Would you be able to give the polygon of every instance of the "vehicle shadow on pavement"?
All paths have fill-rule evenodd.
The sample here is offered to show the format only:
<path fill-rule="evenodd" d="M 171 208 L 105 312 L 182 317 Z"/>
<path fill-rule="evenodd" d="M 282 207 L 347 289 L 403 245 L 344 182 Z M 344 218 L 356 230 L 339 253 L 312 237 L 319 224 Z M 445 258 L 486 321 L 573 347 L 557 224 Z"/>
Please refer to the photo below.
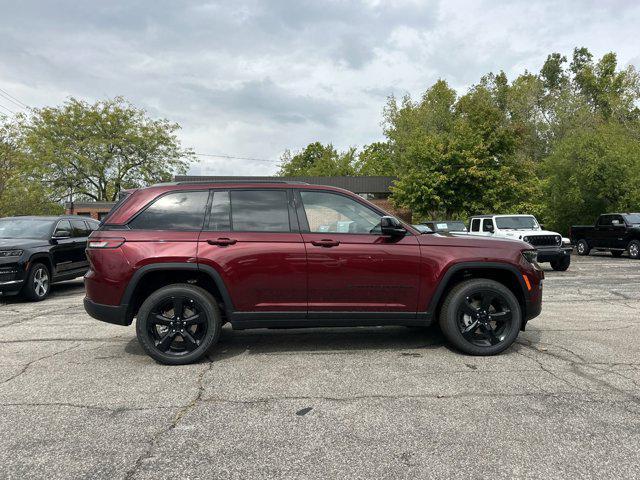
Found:
<path fill-rule="evenodd" d="M 51 287 L 50 295 L 39 303 L 45 304 L 52 299 L 57 298 L 76 295 L 84 291 L 84 284 L 82 279 L 76 279 L 54 284 Z M 7 304 L 37 303 L 24 298 L 20 295 L 12 295 L 14 296 L 0 297 L 0 305 Z"/>
<path fill-rule="evenodd" d="M 421 356 L 419 350 L 435 349 L 445 345 L 445 339 L 437 328 L 412 329 L 404 327 L 317 328 L 301 329 L 262 329 L 234 331 L 227 325 L 222 330 L 220 340 L 207 354 L 209 361 L 221 361 L 241 355 L 264 354 L 293 355 L 302 353 L 311 354 L 356 354 L 362 351 L 371 350 L 397 351 L 403 356 Z M 146 355 L 135 337 L 125 347 L 125 353 L 132 355 Z"/>
<path fill-rule="evenodd" d="M 261 329 L 241 331 L 234 331 L 229 328 L 224 328 L 218 345 L 212 349 L 209 355 L 212 361 L 223 360 L 244 354 L 267 354 L 294 355 L 302 353 L 311 354 L 339 354 L 348 355 L 367 350 L 401 351 L 410 356 L 421 356 L 416 350 L 439 348 L 446 342 L 438 329 L 412 329 L 404 327 L 358 327 L 356 328 L 319 328 L 282 330 L 276 329 Z"/>

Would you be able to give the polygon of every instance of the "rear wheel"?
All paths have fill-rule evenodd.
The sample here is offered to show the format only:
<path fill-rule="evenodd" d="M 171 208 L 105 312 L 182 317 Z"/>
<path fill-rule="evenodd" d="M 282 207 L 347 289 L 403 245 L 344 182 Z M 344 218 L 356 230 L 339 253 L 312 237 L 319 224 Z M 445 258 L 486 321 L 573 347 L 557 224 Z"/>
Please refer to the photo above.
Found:
<path fill-rule="evenodd" d="M 634 240 L 629 243 L 628 248 L 629 254 L 631 258 L 636 259 L 640 258 L 640 243 L 638 240 Z"/>
<path fill-rule="evenodd" d="M 29 299 L 35 301 L 40 301 L 45 299 L 49 295 L 51 283 L 50 280 L 50 273 L 48 267 L 41 263 L 34 263 L 31 267 L 24 286 L 23 291 L 24 296 Z"/>
<path fill-rule="evenodd" d="M 552 260 L 550 263 L 553 270 L 558 271 L 565 271 L 569 268 L 570 264 L 570 255 L 569 257 L 568 255 L 556 260 Z"/>
<path fill-rule="evenodd" d="M 500 283 L 489 279 L 473 279 L 461 283 L 452 289 L 445 299 L 441 309 L 439 323 L 446 338 L 455 346 L 463 352 L 473 355 L 492 355 L 502 352 L 512 344 L 519 333 L 522 317 L 520 306 L 514 294 L 506 287 Z"/>
<path fill-rule="evenodd" d="M 590 249 L 590 248 L 586 240 L 582 239 L 580 240 L 579 240 L 576 246 L 577 253 L 582 256 L 584 256 L 589 255 Z"/>
<path fill-rule="evenodd" d="M 140 307 L 137 317 L 136 330 L 138 341 L 147 353 L 158 362 L 173 365 L 182 365 L 195 362 L 202 358 L 210 347 L 217 342 L 222 324 L 219 310 L 214 298 L 205 289 L 187 284 L 176 284 L 164 287 L 151 294 Z"/>

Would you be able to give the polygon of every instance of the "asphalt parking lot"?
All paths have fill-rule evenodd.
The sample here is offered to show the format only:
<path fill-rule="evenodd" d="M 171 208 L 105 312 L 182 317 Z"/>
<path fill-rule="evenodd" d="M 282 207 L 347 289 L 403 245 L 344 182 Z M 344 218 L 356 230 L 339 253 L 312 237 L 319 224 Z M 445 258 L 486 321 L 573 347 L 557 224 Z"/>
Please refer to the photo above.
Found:
<path fill-rule="evenodd" d="M 547 272 L 543 315 L 532 322 L 510 350 L 498 357 L 470 357 L 450 350 L 438 334 L 395 327 L 385 328 L 233 331 L 225 327 L 220 343 L 206 362 L 182 367 L 166 367 L 154 363 L 137 344 L 134 328 L 112 326 L 92 320 L 82 308 L 83 289 L 80 280 L 59 285 L 49 299 L 39 304 L 13 300 L 0 302 L 1 351 L 0 356 L 0 478 L 289 478 L 627 478 L 640 478 L 640 262 L 603 256 L 575 257 L 569 272 Z"/>

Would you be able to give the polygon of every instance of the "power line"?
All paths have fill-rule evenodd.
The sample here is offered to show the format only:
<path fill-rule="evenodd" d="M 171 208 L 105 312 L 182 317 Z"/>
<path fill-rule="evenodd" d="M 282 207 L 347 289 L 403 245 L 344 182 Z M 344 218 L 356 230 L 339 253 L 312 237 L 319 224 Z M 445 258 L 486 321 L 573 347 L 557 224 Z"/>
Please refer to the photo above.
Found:
<path fill-rule="evenodd" d="M 16 114 L 16 112 L 0 104 L 0 108 L 1 108 L 7 111 L 12 114 Z"/>
<path fill-rule="evenodd" d="M 220 158 L 231 159 L 243 160 L 261 162 L 276 163 L 280 161 L 278 160 L 267 159 L 248 157 L 241 157 L 226 155 L 211 154 L 201 153 L 195 153 L 195 155 L 200 156 Z"/>
<path fill-rule="evenodd" d="M 11 102 L 17 106 L 21 108 L 31 108 L 26 104 L 6 91 L 4 89 L 0 88 L 0 95 Z"/>

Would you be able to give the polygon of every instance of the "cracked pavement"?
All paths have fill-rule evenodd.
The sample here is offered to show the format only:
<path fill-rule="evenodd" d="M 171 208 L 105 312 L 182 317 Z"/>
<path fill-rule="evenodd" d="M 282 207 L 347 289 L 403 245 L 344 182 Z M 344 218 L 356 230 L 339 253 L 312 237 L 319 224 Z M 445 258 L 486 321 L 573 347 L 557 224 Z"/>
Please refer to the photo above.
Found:
<path fill-rule="evenodd" d="M 640 478 L 640 262 L 604 254 L 585 258 L 575 256 L 568 272 L 546 271 L 543 315 L 532 321 L 513 347 L 497 357 L 470 357 L 450 350 L 436 331 L 423 332 L 399 327 L 346 329 L 266 330 L 234 332 L 225 326 L 219 344 L 210 351 L 208 359 L 196 365 L 169 367 L 155 364 L 137 344 L 134 330 L 93 321 L 83 310 L 81 280 L 58 285 L 49 299 L 37 304 L 8 298 L 0 302 L 0 433 L 0 479 L 108 478 L 113 479 L 204 478 L 227 479 L 268 478 L 526 478 Z"/>

